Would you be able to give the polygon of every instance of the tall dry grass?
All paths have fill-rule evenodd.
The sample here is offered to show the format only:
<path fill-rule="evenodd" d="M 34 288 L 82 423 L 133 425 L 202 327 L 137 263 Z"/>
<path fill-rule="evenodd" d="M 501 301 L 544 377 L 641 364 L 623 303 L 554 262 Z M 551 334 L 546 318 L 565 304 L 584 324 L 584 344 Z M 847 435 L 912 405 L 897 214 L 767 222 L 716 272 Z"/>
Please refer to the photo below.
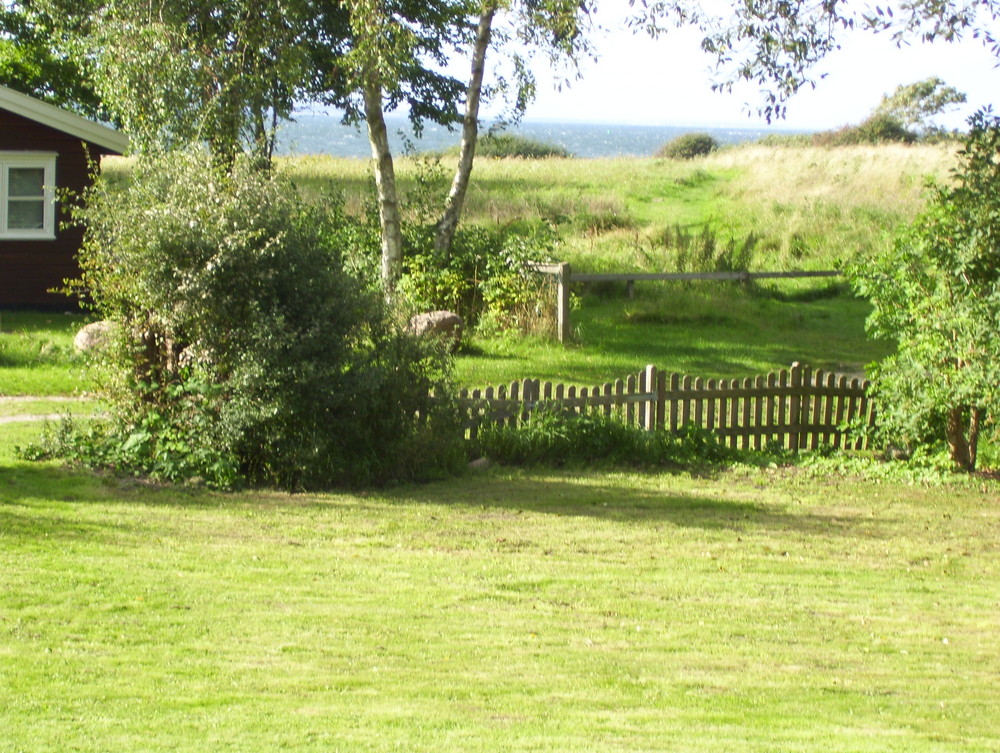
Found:
<path fill-rule="evenodd" d="M 804 205 L 819 201 L 838 205 L 843 208 L 869 207 L 910 217 L 922 207 L 926 177 L 945 178 L 955 162 L 956 144 L 910 145 L 888 144 L 838 147 L 779 147 L 749 146 L 719 151 L 705 159 L 703 164 L 706 169 L 735 171 L 736 176 L 727 186 L 726 194 L 753 202 L 766 201 L 794 205 Z"/>
<path fill-rule="evenodd" d="M 498 224 L 546 222 L 557 227 L 564 240 L 560 253 L 582 270 L 669 270 L 677 251 L 663 242 L 679 230 L 696 233 L 706 229 L 716 234 L 721 242 L 743 244 L 752 235 L 755 248 L 754 268 L 823 268 L 885 247 L 897 227 L 909 221 L 922 207 L 927 176 L 945 180 L 956 156 L 954 144 L 826 147 L 750 145 L 724 149 L 703 158 L 687 161 L 633 157 L 590 159 L 477 159 L 467 199 L 464 222 Z M 368 160 L 312 155 L 279 159 L 279 169 L 291 176 L 305 196 L 321 200 L 328 194 L 342 198 L 349 213 L 359 214 L 372 205 L 373 187 Z M 412 221 L 434 212 L 433 197 L 445 195 L 456 158 L 445 154 L 435 168 L 428 158 L 401 157 L 395 161 L 403 211 Z M 111 161 L 108 170 L 122 172 L 128 163 Z"/>

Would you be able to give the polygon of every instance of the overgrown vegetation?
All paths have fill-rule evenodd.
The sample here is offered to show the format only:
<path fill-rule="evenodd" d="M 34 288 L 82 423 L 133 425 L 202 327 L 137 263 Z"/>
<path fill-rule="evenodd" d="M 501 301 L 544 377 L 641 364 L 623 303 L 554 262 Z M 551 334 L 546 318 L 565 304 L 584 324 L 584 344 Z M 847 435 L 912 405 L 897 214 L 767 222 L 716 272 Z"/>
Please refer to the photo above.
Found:
<path fill-rule="evenodd" d="M 695 233 L 680 226 L 665 229 L 650 240 L 649 250 L 641 249 L 650 268 L 658 266 L 665 272 L 728 272 L 749 270 L 755 266 L 756 237 L 751 234 L 741 241 L 720 238 L 717 233 L 707 228 Z"/>
<path fill-rule="evenodd" d="M 433 246 L 433 226 L 413 227 L 407 235 L 408 244 L 404 257 L 404 269 L 398 290 L 408 306 L 418 311 L 449 310 L 460 315 L 468 328 L 483 335 L 500 334 L 507 332 L 550 334 L 555 330 L 550 301 L 553 294 L 550 281 L 532 268 L 531 263 L 550 261 L 556 237 L 543 226 L 522 230 L 477 226 L 459 229 L 449 252 L 442 255 Z"/>
<path fill-rule="evenodd" d="M 947 85 L 940 78 L 933 77 L 910 84 L 900 86 L 890 95 L 884 95 L 879 104 L 861 124 L 847 126 L 831 131 L 814 134 L 812 140 L 815 145 L 822 146 L 876 145 L 892 143 L 912 144 L 919 140 L 928 141 L 945 140 L 956 137 L 935 124 L 934 119 L 953 106 L 966 102 L 966 95 Z"/>
<path fill-rule="evenodd" d="M 891 143 L 913 144 L 919 137 L 914 131 L 908 130 L 900 120 L 888 114 L 877 113 L 870 116 L 859 124 L 848 126 L 832 131 L 818 133 L 813 136 L 813 143 L 818 146 L 831 146 L 876 145 Z"/>
<path fill-rule="evenodd" d="M 623 423 L 619 418 L 595 412 L 579 414 L 554 409 L 533 411 L 528 419 L 514 426 L 491 424 L 480 427 L 475 451 L 490 459 L 504 464 L 585 467 L 630 468 L 699 467 L 734 460 L 739 454 L 723 446 L 713 434 L 693 425 L 685 427 L 680 437 L 665 431 L 648 431 Z"/>
<path fill-rule="evenodd" d="M 111 421 L 87 428 L 66 427 L 52 435 L 46 451 L 93 465 L 170 480 L 199 480 L 221 488 L 249 482 L 295 489 L 381 482 L 437 474 L 457 458 L 457 434 L 447 400 L 448 389 L 443 354 L 400 331 L 382 302 L 342 269 L 344 242 L 354 235 L 349 221 L 332 206 L 322 211 L 302 203 L 284 183 L 239 159 L 231 172 L 221 172 L 203 152 L 191 151 L 138 161 L 131 183 L 119 190 L 99 180 L 78 216 L 88 227 L 80 257 L 83 274 L 81 285 L 99 316 L 116 322 L 114 343 L 105 351 L 100 383 L 111 408 Z"/>

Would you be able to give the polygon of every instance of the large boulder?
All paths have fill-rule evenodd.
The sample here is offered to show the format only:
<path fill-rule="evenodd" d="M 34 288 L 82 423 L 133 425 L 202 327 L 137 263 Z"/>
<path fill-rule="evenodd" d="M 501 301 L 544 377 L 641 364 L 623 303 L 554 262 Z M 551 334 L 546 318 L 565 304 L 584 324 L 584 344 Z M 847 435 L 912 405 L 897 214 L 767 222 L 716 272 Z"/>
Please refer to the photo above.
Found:
<path fill-rule="evenodd" d="M 102 349 L 107 346 L 110 339 L 113 323 L 107 320 L 103 320 L 88 324 L 81 328 L 75 336 L 73 341 L 74 347 L 78 352 L 88 352 Z"/>
<path fill-rule="evenodd" d="M 429 335 L 439 337 L 449 343 L 452 350 L 457 348 L 461 341 L 463 321 L 459 315 L 448 311 L 433 311 L 414 315 L 409 322 L 409 330 L 419 336 Z"/>

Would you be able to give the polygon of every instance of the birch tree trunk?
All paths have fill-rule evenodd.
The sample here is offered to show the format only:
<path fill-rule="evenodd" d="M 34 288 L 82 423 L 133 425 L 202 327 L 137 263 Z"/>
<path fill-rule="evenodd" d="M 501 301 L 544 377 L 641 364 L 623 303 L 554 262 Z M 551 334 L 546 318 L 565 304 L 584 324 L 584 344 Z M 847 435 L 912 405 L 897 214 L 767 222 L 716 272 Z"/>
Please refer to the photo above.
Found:
<path fill-rule="evenodd" d="M 403 242 L 393 160 L 383 113 L 383 101 L 381 87 L 376 84 L 367 83 L 364 88 L 365 116 L 374 166 L 381 234 L 381 274 L 385 296 L 390 303 L 394 300 L 396 284 L 401 274 Z"/>
<path fill-rule="evenodd" d="M 449 254 L 464 204 L 473 165 L 478 135 L 478 119 L 485 66 L 485 56 L 490 43 L 492 24 L 496 9 L 492 2 L 487 2 L 480 16 L 472 61 L 472 67 L 467 94 L 459 161 L 442 216 L 436 226 L 435 249 L 446 256 Z"/>

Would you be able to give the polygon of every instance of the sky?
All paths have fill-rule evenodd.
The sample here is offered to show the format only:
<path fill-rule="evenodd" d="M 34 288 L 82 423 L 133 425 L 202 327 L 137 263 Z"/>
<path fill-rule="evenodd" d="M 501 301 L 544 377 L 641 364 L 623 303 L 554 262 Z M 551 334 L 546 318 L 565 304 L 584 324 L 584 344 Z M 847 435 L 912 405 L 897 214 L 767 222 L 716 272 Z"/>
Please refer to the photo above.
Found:
<path fill-rule="evenodd" d="M 728 95 L 711 91 L 713 59 L 699 49 L 700 36 L 692 29 L 673 30 L 656 40 L 630 32 L 620 21 L 627 10 L 627 0 L 599 0 L 595 19 L 609 30 L 593 36 L 600 59 L 582 64 L 583 78 L 556 92 L 553 77 L 546 63 L 539 61 L 534 70 L 538 83 L 537 98 L 526 113 L 526 120 L 539 120 L 680 126 L 731 126 L 751 128 L 769 127 L 756 110 L 763 101 L 756 87 L 745 85 Z M 954 43 L 919 44 L 899 49 L 887 36 L 858 31 L 842 39 L 842 49 L 830 55 L 816 70 L 827 75 L 814 90 L 803 90 L 789 101 L 787 117 L 771 126 L 776 129 L 818 131 L 861 122 L 885 95 L 900 87 L 935 75 L 968 96 L 969 103 L 937 121 L 947 128 L 961 127 L 972 112 L 994 102 L 1000 90 L 1000 72 L 990 51 L 977 39 Z"/>

